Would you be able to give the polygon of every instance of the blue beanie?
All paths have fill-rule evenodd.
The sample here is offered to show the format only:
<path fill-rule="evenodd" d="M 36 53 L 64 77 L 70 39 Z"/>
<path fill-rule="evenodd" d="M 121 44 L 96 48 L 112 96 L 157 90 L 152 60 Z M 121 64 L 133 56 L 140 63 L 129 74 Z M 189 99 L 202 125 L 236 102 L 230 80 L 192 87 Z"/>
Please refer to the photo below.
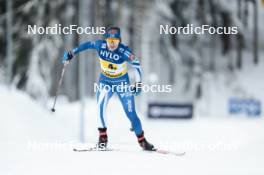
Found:
<path fill-rule="evenodd" d="M 121 32 L 119 27 L 111 27 L 107 28 L 105 35 L 106 40 L 108 38 L 114 38 L 121 39 Z"/>

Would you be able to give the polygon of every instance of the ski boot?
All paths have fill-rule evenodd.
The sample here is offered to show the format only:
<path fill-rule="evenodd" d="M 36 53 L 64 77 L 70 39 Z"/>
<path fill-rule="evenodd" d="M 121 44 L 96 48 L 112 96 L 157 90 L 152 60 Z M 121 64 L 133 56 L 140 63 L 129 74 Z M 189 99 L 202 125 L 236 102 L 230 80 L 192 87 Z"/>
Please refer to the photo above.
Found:
<path fill-rule="evenodd" d="M 99 138 L 98 142 L 96 146 L 98 149 L 106 149 L 107 147 L 108 138 L 107 135 L 107 128 L 98 128 L 99 132 Z"/>
<path fill-rule="evenodd" d="M 153 144 L 149 143 L 145 138 L 144 136 L 144 132 L 141 132 L 143 133 L 137 136 L 139 145 L 141 146 L 143 150 L 150 151 L 154 151 L 157 149 L 155 149 Z"/>

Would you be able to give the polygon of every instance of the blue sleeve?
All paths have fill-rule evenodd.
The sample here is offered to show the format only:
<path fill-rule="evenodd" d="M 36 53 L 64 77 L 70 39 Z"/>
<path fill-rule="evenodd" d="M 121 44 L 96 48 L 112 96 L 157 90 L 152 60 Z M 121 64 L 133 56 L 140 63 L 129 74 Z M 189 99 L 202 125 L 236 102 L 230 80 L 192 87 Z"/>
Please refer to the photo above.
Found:
<path fill-rule="evenodd" d="M 124 49 L 124 57 L 128 63 L 130 63 L 134 69 L 135 77 L 136 82 L 141 82 L 141 65 L 138 59 L 132 52 L 131 49 L 125 46 Z"/>
<path fill-rule="evenodd" d="M 101 40 L 98 40 L 94 42 L 86 42 L 73 49 L 73 53 L 74 55 L 78 54 L 83 51 L 89 49 L 94 49 L 98 51 L 102 42 Z"/>

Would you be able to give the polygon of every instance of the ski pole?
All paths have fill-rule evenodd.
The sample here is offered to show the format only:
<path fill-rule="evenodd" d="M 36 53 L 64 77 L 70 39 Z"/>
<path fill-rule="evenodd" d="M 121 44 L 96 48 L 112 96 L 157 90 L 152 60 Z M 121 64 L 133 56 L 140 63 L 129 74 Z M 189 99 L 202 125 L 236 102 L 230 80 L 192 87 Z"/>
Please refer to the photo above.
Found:
<path fill-rule="evenodd" d="M 62 82 L 66 68 L 68 64 L 69 63 L 64 63 L 64 64 L 61 74 L 60 78 L 59 83 L 57 86 L 56 90 L 55 97 L 52 109 L 50 110 L 53 112 L 55 112 L 55 107 L 57 99 L 58 93 L 58 91 L 62 83 Z"/>

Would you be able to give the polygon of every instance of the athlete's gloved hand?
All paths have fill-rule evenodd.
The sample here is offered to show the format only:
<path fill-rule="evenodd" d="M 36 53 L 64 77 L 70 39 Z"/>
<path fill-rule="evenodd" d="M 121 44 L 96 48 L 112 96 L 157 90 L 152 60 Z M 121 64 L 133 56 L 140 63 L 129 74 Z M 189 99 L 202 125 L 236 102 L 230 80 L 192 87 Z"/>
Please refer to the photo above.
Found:
<path fill-rule="evenodd" d="M 68 64 L 71 60 L 73 58 L 73 54 L 70 50 L 69 52 L 64 52 L 63 61 L 62 61 L 64 64 Z"/>
<path fill-rule="evenodd" d="M 132 86 L 131 90 L 133 94 L 137 96 L 141 94 L 142 88 L 142 83 L 140 82 L 138 82 L 133 85 Z"/>

